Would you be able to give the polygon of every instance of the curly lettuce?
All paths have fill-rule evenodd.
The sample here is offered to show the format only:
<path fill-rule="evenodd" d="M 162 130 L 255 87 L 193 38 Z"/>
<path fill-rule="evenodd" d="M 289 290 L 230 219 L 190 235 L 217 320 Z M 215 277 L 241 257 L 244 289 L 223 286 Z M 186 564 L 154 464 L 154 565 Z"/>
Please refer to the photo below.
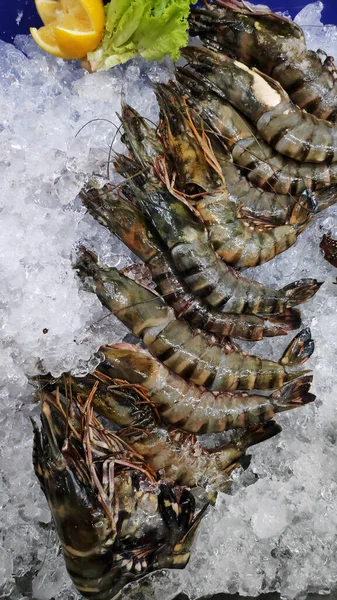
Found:
<path fill-rule="evenodd" d="M 105 30 L 101 44 L 95 51 L 89 53 L 87 58 L 93 71 L 100 70 L 107 70 L 114 66 L 125 62 L 139 55 L 148 60 L 162 60 L 166 55 L 170 55 L 173 60 L 177 60 L 179 56 L 179 50 L 187 44 L 188 36 L 187 29 L 191 0 L 112 0 L 106 7 L 106 21 Z"/>

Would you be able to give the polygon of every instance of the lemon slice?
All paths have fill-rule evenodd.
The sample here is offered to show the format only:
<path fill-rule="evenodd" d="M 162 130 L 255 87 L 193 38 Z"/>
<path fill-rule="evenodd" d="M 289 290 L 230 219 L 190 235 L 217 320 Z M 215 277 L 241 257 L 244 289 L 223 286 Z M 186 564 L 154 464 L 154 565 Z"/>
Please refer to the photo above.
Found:
<path fill-rule="evenodd" d="M 82 58 L 90 51 L 94 50 L 100 43 L 103 31 L 100 29 L 97 33 L 97 30 L 93 29 L 89 19 L 84 20 L 76 18 L 68 14 L 61 19 L 57 21 L 55 28 L 55 37 L 60 48 L 65 54 L 74 58 Z"/>
<path fill-rule="evenodd" d="M 59 9 L 59 2 L 54 0 L 36 0 L 36 5 L 37 11 L 45 26 L 49 24 L 56 20 L 57 16 L 57 12 Z"/>
<path fill-rule="evenodd" d="M 34 28 L 30 28 L 30 32 L 33 38 L 38 45 L 45 51 L 58 57 L 64 58 L 69 58 L 60 48 L 56 40 L 54 22 L 38 29 Z"/>
<path fill-rule="evenodd" d="M 99 44 L 103 34 L 105 19 L 103 0 L 36 0 L 36 9 L 45 25 L 39 29 L 31 28 L 30 33 L 39 46 L 53 55 L 67 59 L 75 59 L 84 57 L 88 52 L 94 50 Z"/>
<path fill-rule="evenodd" d="M 99 29 L 102 23 L 102 13 L 103 15 L 103 28 L 105 19 L 103 3 L 96 0 L 60 0 L 60 4 L 63 12 L 66 14 L 74 16 L 77 19 L 91 23 L 91 29 Z"/>

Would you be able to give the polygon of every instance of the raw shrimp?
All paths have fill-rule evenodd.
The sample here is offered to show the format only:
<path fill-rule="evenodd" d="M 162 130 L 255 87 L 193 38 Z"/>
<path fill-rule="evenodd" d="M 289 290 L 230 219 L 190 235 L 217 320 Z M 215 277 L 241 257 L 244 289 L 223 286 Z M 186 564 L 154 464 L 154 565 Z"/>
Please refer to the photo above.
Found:
<path fill-rule="evenodd" d="M 187 191 L 187 185 L 194 184 L 201 188 L 203 193 L 192 196 L 200 199 L 195 200 L 195 205 L 205 224 L 211 242 L 218 255 L 228 264 L 238 267 L 251 267 L 268 261 L 294 244 L 299 234 L 309 223 L 310 218 L 308 212 L 304 217 L 301 223 L 272 227 L 262 224 L 256 225 L 251 221 L 239 218 L 236 202 L 230 201 L 225 180 L 221 180 L 222 171 L 213 150 L 209 139 L 204 131 L 201 140 L 207 154 L 205 158 L 192 133 L 196 128 L 189 110 L 180 99 L 176 90 L 171 87 L 160 84 L 156 90 L 158 100 L 165 118 L 166 127 L 163 136 L 171 156 L 176 163 L 177 181 L 176 186 L 182 191 Z M 176 140 L 181 138 L 186 139 L 185 147 L 188 143 L 188 152 L 181 152 Z M 183 171 L 186 184 L 179 183 L 181 169 L 179 165 L 183 165 Z M 175 136 L 171 124 L 175 125 L 176 130 L 180 124 L 180 129 Z M 214 177 L 218 168 L 218 180 Z M 187 153 L 188 160 L 184 159 Z"/>
<path fill-rule="evenodd" d="M 208 49 L 189 46 L 181 51 L 192 67 L 198 71 L 209 86 L 223 97 L 250 119 L 255 125 L 262 138 L 280 153 L 301 162 L 325 163 L 329 164 L 337 161 L 337 125 L 322 120 L 302 110 L 291 102 L 288 95 L 279 84 L 266 75 L 262 74 L 223 54 Z"/>
<path fill-rule="evenodd" d="M 199 35 L 206 44 L 215 41 L 225 53 L 235 57 L 247 65 L 256 67 L 280 83 L 295 104 L 322 119 L 336 121 L 337 113 L 337 82 L 336 71 L 332 58 L 327 56 L 323 63 L 319 53 L 307 49 L 302 29 L 296 24 L 264 7 L 255 7 L 236 0 L 221 0 L 205 8 L 192 9 L 190 17 L 190 35 Z"/>
<path fill-rule="evenodd" d="M 259 340 L 264 336 L 283 335 L 289 330 L 298 328 L 300 324 L 300 316 L 297 309 L 288 308 L 280 315 L 272 315 L 269 319 L 252 315 L 242 315 L 226 313 L 211 308 L 192 295 L 176 274 L 168 258 L 155 234 L 151 229 L 143 214 L 126 198 L 114 191 L 109 184 L 100 189 L 88 187 L 81 192 L 80 196 L 84 204 L 95 218 L 123 241 L 133 253 L 148 265 L 158 289 L 168 303 L 172 306 L 179 317 L 183 317 L 193 325 L 218 336 L 231 336 L 244 339 Z"/>
<path fill-rule="evenodd" d="M 209 492 L 228 491 L 231 483 L 230 475 L 234 468 L 241 466 L 241 462 L 245 456 L 247 448 L 277 435 L 282 429 L 273 421 L 260 425 L 254 425 L 243 431 L 234 435 L 230 442 L 222 446 L 211 449 L 207 449 L 195 441 L 194 435 L 184 433 L 178 430 L 169 431 L 157 427 L 151 431 L 146 431 L 142 433 L 121 432 L 122 436 L 137 453 L 142 455 L 147 462 L 160 476 L 164 482 L 173 481 L 178 485 L 187 486 L 193 489 L 197 486 L 205 487 Z"/>
<path fill-rule="evenodd" d="M 225 262 L 238 268 L 256 266 L 270 260 L 293 245 L 297 240 L 297 236 L 310 224 L 308 219 L 301 224 L 291 225 L 284 225 L 276 227 L 267 227 L 261 224 L 257 225 L 245 220 L 236 218 L 236 204 L 231 202 L 222 194 L 208 194 L 196 203 L 196 207 L 204 222 L 208 232 L 209 238 L 216 252 Z"/>
<path fill-rule="evenodd" d="M 105 430 L 93 416 L 89 398 L 85 406 L 78 407 L 75 402 L 70 406 L 71 420 L 57 397 L 44 391 L 42 397 L 41 432 L 34 423 L 34 444 L 33 457 L 34 469 L 51 510 L 62 548 L 67 569 L 74 584 L 82 595 L 93 600 L 110 600 L 128 583 L 153 570 L 166 567 L 181 568 L 188 562 L 190 549 L 197 526 L 205 511 L 201 511 L 194 521 L 195 501 L 188 490 L 157 483 L 147 468 L 141 456 L 132 451 L 117 435 Z M 78 427 L 76 427 L 75 410 L 77 415 Z"/>
<path fill-rule="evenodd" d="M 262 314 L 281 313 L 286 307 L 293 306 L 308 299 L 319 289 L 320 285 L 316 280 L 302 280 L 278 291 L 265 287 L 258 283 L 244 278 L 225 264 L 216 254 L 210 242 L 205 227 L 188 206 L 174 197 L 165 190 L 159 189 L 152 189 L 149 185 L 145 200 L 139 196 L 138 200 L 170 252 L 175 266 L 192 292 L 213 307 L 222 308 L 225 312 Z"/>
<path fill-rule="evenodd" d="M 191 94 L 194 101 L 189 100 L 205 122 L 209 124 L 218 136 L 230 150 L 234 161 L 244 172 L 249 181 L 262 188 L 276 193 L 298 195 L 305 191 L 321 189 L 337 183 L 337 165 L 313 164 L 300 164 L 295 160 L 282 156 L 265 143 L 255 130 L 253 125 L 249 124 L 228 102 L 210 90 L 203 82 L 199 75 L 185 68 L 180 67 L 175 70 L 177 78 L 188 98 Z M 334 199 L 337 195 L 337 186 L 333 186 Z"/>
<path fill-rule="evenodd" d="M 213 343 L 202 333 L 195 333 L 185 321 L 176 319 L 172 308 L 165 304 L 164 300 L 148 289 L 141 286 L 113 268 L 98 266 L 96 257 L 92 253 L 83 252 L 76 266 L 80 275 L 84 280 L 88 275 L 91 279 L 91 287 L 102 303 L 126 325 L 135 335 L 139 337 L 154 355 L 175 372 L 199 385 L 215 390 L 258 389 L 270 389 L 275 388 L 302 375 L 304 371 L 299 368 L 311 355 L 314 349 L 314 344 L 309 329 L 302 330 L 292 341 L 278 362 L 267 360 L 235 350 L 228 345 Z"/>
<path fill-rule="evenodd" d="M 284 308 L 298 304 L 303 291 L 303 300 L 311 296 L 318 288 L 318 282 L 311 280 L 304 281 L 299 284 L 292 284 L 283 291 L 275 292 L 255 282 L 251 282 L 230 269 L 216 254 L 209 240 L 205 227 L 192 210 L 169 193 L 153 174 L 148 177 L 143 173 L 143 179 L 139 181 L 130 175 L 129 184 L 134 191 L 134 196 L 170 252 L 175 267 L 193 293 L 201 297 L 213 308 L 222 308 L 225 312 L 263 314 L 283 312 Z M 128 132 L 126 137 L 130 137 L 134 156 L 150 169 L 151 139 L 143 135 L 138 135 L 141 128 L 141 119 L 134 110 L 128 116 L 129 107 L 124 107 L 122 121 L 128 120 Z M 290 299 L 282 298 L 282 292 Z"/>
<path fill-rule="evenodd" d="M 66 374 L 56 380 L 49 376 L 39 381 L 54 392 L 55 400 L 60 391 L 67 398 L 71 390 L 72 397 L 79 396 L 84 399 L 91 397 L 91 404 L 95 410 L 109 419 L 113 424 L 123 428 L 118 429 L 117 435 L 137 456 L 141 455 L 145 462 L 162 482 L 192 487 L 201 486 L 213 491 L 226 491 L 230 485 L 230 475 L 233 469 L 240 465 L 248 447 L 271 438 L 282 430 L 274 421 L 253 425 L 232 435 L 231 440 L 220 447 L 208 449 L 197 442 L 194 435 L 175 428 L 166 429 L 160 419 L 160 415 L 155 403 L 149 399 L 145 387 L 118 379 L 114 380 L 107 373 L 108 365 L 107 361 L 94 372 L 84 377 L 78 378 Z M 256 413 L 256 407 L 252 406 L 254 413 Z M 67 408 L 65 399 L 63 408 Z M 153 413 L 149 419 L 149 411 Z M 110 364 L 110 370 L 114 369 Z"/>
<path fill-rule="evenodd" d="M 106 361 L 99 366 L 99 370 L 112 377 L 118 377 L 143 386 L 147 390 L 149 398 L 160 414 L 162 420 L 191 433 L 214 433 L 265 422 L 273 418 L 276 413 L 299 407 L 316 399 L 309 391 L 312 376 L 305 376 L 286 385 L 269 396 L 243 393 L 213 393 L 181 378 L 142 348 L 128 344 L 121 343 L 110 346 L 104 346 L 100 349 L 104 354 Z"/>

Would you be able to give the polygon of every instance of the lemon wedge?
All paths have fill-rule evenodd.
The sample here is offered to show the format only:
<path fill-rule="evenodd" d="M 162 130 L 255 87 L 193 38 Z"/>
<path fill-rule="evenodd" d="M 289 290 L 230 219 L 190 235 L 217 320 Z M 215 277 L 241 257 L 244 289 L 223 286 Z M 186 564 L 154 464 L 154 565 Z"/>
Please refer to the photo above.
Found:
<path fill-rule="evenodd" d="M 57 16 L 57 12 L 59 9 L 59 2 L 54 0 L 39 0 L 41 1 L 36 0 L 36 7 L 39 15 L 44 24 L 47 25 L 51 23 L 56 20 Z"/>
<path fill-rule="evenodd" d="M 44 50 L 49 53 L 61 58 L 73 58 L 67 56 L 60 48 L 56 40 L 55 33 L 55 28 L 54 23 L 51 23 L 38 29 L 34 28 L 30 28 L 30 33 L 37 44 Z"/>
<path fill-rule="evenodd" d="M 31 28 L 30 33 L 38 45 L 46 51 L 56 56 L 66 59 L 76 59 L 84 57 L 87 53 L 95 49 L 99 44 L 103 34 L 105 19 L 103 0 L 35 0 L 36 7 L 44 26 L 38 29 Z"/>

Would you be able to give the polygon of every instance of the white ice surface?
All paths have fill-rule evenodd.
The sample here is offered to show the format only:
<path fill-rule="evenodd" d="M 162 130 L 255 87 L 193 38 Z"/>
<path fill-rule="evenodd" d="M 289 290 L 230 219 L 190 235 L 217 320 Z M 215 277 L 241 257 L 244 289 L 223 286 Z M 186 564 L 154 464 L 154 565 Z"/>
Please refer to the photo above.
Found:
<path fill-rule="evenodd" d="M 119 123 L 115 113 L 120 110 L 121 94 L 146 116 L 157 118 L 157 108 L 150 81 L 169 77 L 167 68 L 135 62 L 105 74 L 89 75 L 75 63 L 64 62 L 43 53 L 27 35 L 15 39 L 17 47 L 0 41 L 0 217 L 1 226 L 0 243 L 0 473 L 1 534 L 0 539 L 0 598 L 21 598 L 19 591 L 24 590 L 37 564 L 41 566 L 48 546 L 45 566 L 34 581 L 34 599 L 57 597 L 64 583 L 66 591 L 63 597 L 68 598 L 69 580 L 63 573 L 62 559 L 57 559 L 62 571 L 56 570 L 55 581 L 51 581 L 51 570 L 54 571 L 55 547 L 48 540 L 49 525 L 45 533 L 41 525 L 50 523 L 50 514 L 33 475 L 31 462 L 32 430 L 28 415 L 38 415 L 37 406 L 31 404 L 31 386 L 27 385 L 27 376 L 50 371 L 56 375 L 72 369 L 77 373 L 85 372 L 99 364 L 95 354 L 101 343 L 121 340 L 127 332 L 126 328 L 106 311 L 94 295 L 82 290 L 71 264 L 77 247 L 83 243 L 97 251 L 102 261 L 121 268 L 133 261 L 120 242 L 88 216 L 76 197 L 84 182 L 93 173 L 106 173 L 109 149 Z M 110 120 L 91 123 L 76 135 L 83 125 L 95 118 Z M 113 149 L 122 148 L 117 138 Z"/>
<path fill-rule="evenodd" d="M 26 376 L 37 372 L 37 367 L 57 374 L 73 368 L 78 373 L 96 364 L 95 353 L 101 342 L 112 342 L 123 337 L 126 329 L 103 310 L 94 296 L 82 290 L 70 265 L 76 249 L 83 242 L 98 252 L 102 261 L 121 267 L 131 261 L 121 245 L 86 214 L 75 197 L 87 177 L 94 172 L 103 173 L 115 127 L 107 122 L 91 123 L 75 137 L 78 130 L 91 119 L 104 118 L 119 124 L 114 112 L 119 110 L 121 91 L 136 108 L 153 120 L 158 112 L 147 78 L 167 78 L 169 69 L 135 62 L 107 73 L 88 75 L 74 65 L 41 53 L 26 36 L 16 40 L 17 47 L 0 42 L 0 173 L 0 276 L 0 359 L 0 505 L 1 509 L 0 564 L 0 598 L 11 600 L 70 600 L 78 597 L 67 577 L 50 522 L 50 513 L 31 468 L 32 431 L 28 416 L 38 416 L 38 406 L 31 403 Z M 302 277 L 315 277 L 326 282 L 313 300 L 302 307 L 304 325 L 310 325 L 317 345 L 313 359 L 315 404 L 280 416 L 277 421 L 284 427 L 280 436 L 253 449 L 252 470 L 260 479 L 252 486 L 249 474 L 237 475 L 231 495 L 220 495 L 217 506 L 204 518 L 188 569 L 157 577 L 156 599 L 169 600 L 182 590 L 193 598 L 217 592 L 239 592 L 246 596 L 279 589 L 284 599 L 303 598 L 309 590 L 324 593 L 337 588 L 337 432 L 336 396 L 337 384 L 337 287 L 332 283 L 337 273 L 320 255 L 319 242 L 323 232 L 337 233 L 337 206 L 317 218 L 292 249 L 249 274 L 277 288 Z M 297 22 L 312 26 L 310 44 L 337 56 L 337 28 L 321 28 L 319 21 L 320 6 L 318 2 L 300 12 Z M 279 357 L 287 342 L 275 339 L 254 345 L 254 352 L 267 357 Z"/>

